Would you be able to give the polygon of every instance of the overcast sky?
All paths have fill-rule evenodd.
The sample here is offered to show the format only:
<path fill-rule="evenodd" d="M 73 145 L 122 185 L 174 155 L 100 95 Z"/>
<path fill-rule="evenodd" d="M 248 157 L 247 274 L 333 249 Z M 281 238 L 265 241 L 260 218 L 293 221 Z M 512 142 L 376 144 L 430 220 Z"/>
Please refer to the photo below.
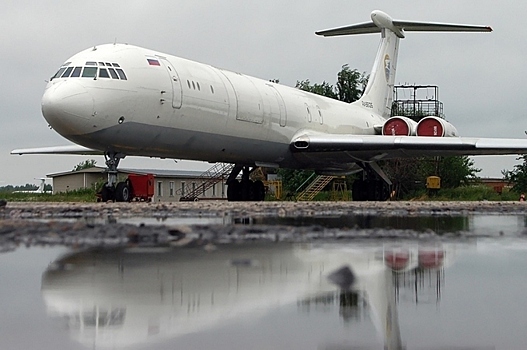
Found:
<path fill-rule="evenodd" d="M 527 13 L 527 2 L 515 0 L 506 2 L 461 0 L 426 1 L 346 1 L 336 0 L 314 1 L 243 1 L 239 0 L 221 1 L 124 1 L 57 1 L 4 0 L 0 17 L 1 82 L 0 87 L 0 185 L 34 183 L 47 174 L 69 170 L 89 156 L 13 156 L 8 153 L 16 148 L 64 145 L 70 143 L 48 127 L 40 112 L 41 97 L 47 81 L 67 58 L 80 51 L 95 45 L 117 41 L 145 47 L 265 79 L 279 79 L 281 84 L 293 86 L 298 80 L 335 83 L 337 73 L 344 64 L 369 74 L 379 41 L 379 35 L 321 38 L 313 33 L 318 30 L 368 21 L 372 10 L 381 9 L 396 19 L 490 25 L 495 31 L 491 33 L 407 33 L 400 46 L 396 83 L 434 84 L 440 86 L 440 97 L 448 120 L 455 125 L 462 136 L 523 138 L 527 129 L 527 105 L 525 93 L 527 47 L 525 43 L 523 14 Z M 122 167 L 167 168 L 172 169 L 207 169 L 208 165 L 129 157 L 120 162 Z M 516 156 L 479 158 L 476 163 L 484 176 L 500 176 L 501 169 L 512 169 Z M 90 157 L 97 160 L 97 165 L 104 165 L 103 157 Z"/>

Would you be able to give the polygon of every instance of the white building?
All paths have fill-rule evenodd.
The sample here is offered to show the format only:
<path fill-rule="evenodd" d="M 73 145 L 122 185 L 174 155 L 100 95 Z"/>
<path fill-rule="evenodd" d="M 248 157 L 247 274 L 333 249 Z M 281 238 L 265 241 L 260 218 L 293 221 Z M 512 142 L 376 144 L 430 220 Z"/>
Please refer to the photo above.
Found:
<path fill-rule="evenodd" d="M 182 196 L 187 195 L 192 191 L 202 188 L 204 183 L 208 181 L 211 177 L 205 177 L 202 171 L 168 170 L 150 169 L 126 169 L 120 168 L 118 175 L 119 182 L 125 180 L 128 174 L 137 174 L 141 175 L 152 174 L 155 180 L 153 201 L 160 202 L 174 202 L 179 201 Z M 52 178 L 53 194 L 71 191 L 86 188 L 92 188 L 96 186 L 98 190 L 107 180 L 106 167 L 95 166 L 95 167 L 84 169 L 77 171 L 70 171 L 58 173 L 48 174 L 47 177 Z M 226 190 L 226 176 L 205 190 L 198 193 L 197 197 L 205 199 L 227 199 Z"/>

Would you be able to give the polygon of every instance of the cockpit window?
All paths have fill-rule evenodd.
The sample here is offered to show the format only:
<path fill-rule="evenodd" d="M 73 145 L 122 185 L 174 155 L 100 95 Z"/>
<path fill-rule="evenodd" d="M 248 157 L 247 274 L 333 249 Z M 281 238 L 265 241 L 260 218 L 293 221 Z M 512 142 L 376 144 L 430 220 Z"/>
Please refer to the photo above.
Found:
<path fill-rule="evenodd" d="M 67 62 L 60 67 L 60 68 L 51 79 L 52 80 L 58 78 L 74 78 L 78 77 L 89 78 L 102 78 L 120 80 L 127 80 L 127 76 L 122 68 L 113 68 L 116 67 L 121 67 L 116 63 L 89 61 L 85 62 L 86 66 L 82 67 L 80 66 L 74 67 L 71 62 Z"/>
<path fill-rule="evenodd" d="M 61 76 L 65 70 L 67 68 L 65 67 L 61 67 L 57 72 L 51 79 L 52 80 Z"/>
<path fill-rule="evenodd" d="M 79 77 L 81 72 L 82 67 L 75 67 L 73 70 L 73 71 L 70 77 Z"/>
<path fill-rule="evenodd" d="M 110 77 L 106 68 L 100 68 L 99 71 L 99 78 L 110 78 Z"/>
<path fill-rule="evenodd" d="M 66 78 L 69 77 L 73 69 L 73 67 L 69 67 L 65 70 L 64 74 L 61 75 L 62 78 Z"/>
<path fill-rule="evenodd" d="M 123 80 L 127 80 L 127 78 L 123 70 L 119 68 L 116 69 L 116 70 L 118 74 L 120 79 Z"/>
<path fill-rule="evenodd" d="M 108 68 L 108 70 L 113 80 L 114 79 L 119 79 L 119 77 L 115 70 L 112 68 Z"/>
<path fill-rule="evenodd" d="M 82 76 L 83 77 L 93 78 L 96 77 L 97 71 L 97 67 L 85 67 L 83 71 Z"/>

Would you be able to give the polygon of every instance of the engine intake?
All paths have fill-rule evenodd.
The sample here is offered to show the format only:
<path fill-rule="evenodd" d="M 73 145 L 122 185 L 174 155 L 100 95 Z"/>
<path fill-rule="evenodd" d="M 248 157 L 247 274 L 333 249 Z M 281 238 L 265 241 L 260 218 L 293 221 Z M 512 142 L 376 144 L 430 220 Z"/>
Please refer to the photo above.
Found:
<path fill-rule="evenodd" d="M 417 136 L 446 137 L 454 137 L 458 136 L 457 129 L 450 123 L 438 117 L 432 116 L 421 119 L 417 125 L 416 132 Z"/>

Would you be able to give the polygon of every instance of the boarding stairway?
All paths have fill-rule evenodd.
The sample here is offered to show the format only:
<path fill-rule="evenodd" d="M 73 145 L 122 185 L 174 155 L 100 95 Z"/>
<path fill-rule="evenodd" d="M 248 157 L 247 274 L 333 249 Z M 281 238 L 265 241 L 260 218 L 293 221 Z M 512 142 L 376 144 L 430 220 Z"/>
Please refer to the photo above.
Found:
<path fill-rule="evenodd" d="M 296 198 L 297 201 L 309 201 L 313 200 L 315 196 L 327 186 L 334 178 L 334 176 L 318 175 Z M 312 178 L 310 178 L 306 181 L 308 181 Z"/>
<path fill-rule="evenodd" d="M 186 184 L 186 186 L 176 191 L 176 195 L 180 195 L 180 201 L 195 201 L 199 199 L 199 197 L 204 195 L 208 189 L 212 188 L 215 184 L 223 180 L 228 177 L 234 167 L 234 164 L 228 163 L 215 163 L 213 166 L 199 176 L 197 180 L 201 180 L 201 184 L 192 186 L 192 188 L 190 184 Z"/>

